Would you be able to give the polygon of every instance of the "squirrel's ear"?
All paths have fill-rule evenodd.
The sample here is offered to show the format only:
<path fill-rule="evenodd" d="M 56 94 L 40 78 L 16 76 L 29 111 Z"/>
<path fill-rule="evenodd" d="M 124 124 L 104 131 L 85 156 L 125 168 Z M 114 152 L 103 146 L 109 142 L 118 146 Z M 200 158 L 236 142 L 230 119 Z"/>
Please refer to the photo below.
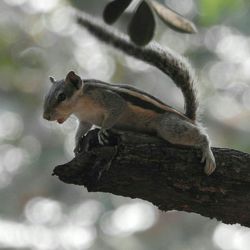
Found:
<path fill-rule="evenodd" d="M 82 84 L 82 81 L 80 77 L 79 75 L 78 77 L 77 73 L 76 75 L 74 71 L 70 71 L 67 75 L 65 81 L 66 83 L 71 84 L 77 89 L 81 89 L 80 88 Z"/>
<path fill-rule="evenodd" d="M 50 76 L 49 79 L 50 80 L 53 85 L 56 81 L 54 77 Z"/>

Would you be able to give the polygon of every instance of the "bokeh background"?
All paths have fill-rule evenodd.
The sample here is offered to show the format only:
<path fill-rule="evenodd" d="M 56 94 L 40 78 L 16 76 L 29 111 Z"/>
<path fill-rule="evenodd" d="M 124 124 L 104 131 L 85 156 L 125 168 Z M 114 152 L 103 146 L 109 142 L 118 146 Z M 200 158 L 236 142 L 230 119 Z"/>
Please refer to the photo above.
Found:
<path fill-rule="evenodd" d="M 183 102 L 181 93 L 167 77 L 154 68 L 120 53 L 98 42 L 85 31 L 76 25 L 73 18 L 74 6 L 80 7 L 94 16 L 100 16 L 107 1 L 94 0 L 88 1 L 42 0 L 1 0 L 0 5 L 0 249 L 55 250 L 71 249 L 110 250 L 149 250 L 153 249 L 166 250 L 250 250 L 250 229 L 236 225 L 230 226 L 197 215 L 174 211 L 163 213 L 147 202 L 101 193 L 88 193 L 84 188 L 62 183 L 51 175 L 54 166 L 70 160 L 73 156 L 74 136 L 77 122 L 74 116 L 62 125 L 42 120 L 43 98 L 50 85 L 47 77 L 51 75 L 58 79 L 63 78 L 69 70 L 74 70 L 84 78 L 95 78 L 110 82 L 131 83 L 182 110 Z M 165 0 L 166 4 L 196 23 L 199 31 L 195 36 L 177 33 L 164 26 L 158 19 L 155 39 L 164 46 L 168 46 L 189 58 L 196 71 L 199 81 L 199 88 L 202 118 L 214 146 L 229 147 L 250 153 L 250 2 L 246 0 Z M 115 25 L 120 29 L 125 29 L 130 10 Z"/>

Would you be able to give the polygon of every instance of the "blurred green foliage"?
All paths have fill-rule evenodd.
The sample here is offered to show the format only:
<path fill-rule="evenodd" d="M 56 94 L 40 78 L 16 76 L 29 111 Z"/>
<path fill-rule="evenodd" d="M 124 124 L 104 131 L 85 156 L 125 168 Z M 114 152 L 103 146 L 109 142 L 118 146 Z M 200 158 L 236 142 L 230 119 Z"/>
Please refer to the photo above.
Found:
<path fill-rule="evenodd" d="M 199 4 L 201 16 L 200 20 L 202 24 L 207 26 L 211 25 L 216 24 L 221 21 L 226 17 L 230 15 L 236 11 L 240 11 L 244 6 L 244 2 L 243 1 L 235 0 L 200 0 Z"/>

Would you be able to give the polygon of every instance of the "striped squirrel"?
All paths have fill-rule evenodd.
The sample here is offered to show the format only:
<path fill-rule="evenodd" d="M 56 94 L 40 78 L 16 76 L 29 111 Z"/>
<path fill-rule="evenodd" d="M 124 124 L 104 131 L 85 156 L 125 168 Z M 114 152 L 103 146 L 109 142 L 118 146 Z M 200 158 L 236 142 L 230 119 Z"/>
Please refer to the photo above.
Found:
<path fill-rule="evenodd" d="M 68 73 L 65 79 L 58 81 L 51 77 L 52 86 L 44 101 L 44 112 L 43 117 L 50 121 L 57 121 L 62 124 L 72 113 L 78 118 L 80 123 L 76 135 L 76 144 L 82 135 L 86 133 L 93 125 L 100 126 L 100 131 L 98 137 L 100 142 L 105 142 L 105 138 L 107 134 L 106 130 L 112 128 L 124 130 L 129 130 L 155 134 L 173 144 L 191 145 L 200 147 L 202 151 L 202 158 L 201 162 L 205 162 L 204 172 L 209 175 L 215 170 L 216 166 L 214 157 L 210 147 L 210 142 L 201 125 L 196 121 L 196 115 L 198 106 L 195 87 L 194 89 L 195 78 L 189 65 L 184 58 L 180 57 L 169 49 L 163 48 L 154 42 L 144 47 L 137 46 L 130 42 L 127 37 L 114 31 L 109 27 L 99 21 L 82 14 L 78 19 L 79 24 L 83 26 L 92 34 L 100 40 L 117 48 L 129 55 L 148 63 L 156 67 L 172 78 L 175 83 L 181 90 L 183 94 L 185 103 L 185 115 L 152 96 L 134 87 L 126 85 L 109 84 L 98 80 L 90 79 L 82 79 L 72 71 Z"/>

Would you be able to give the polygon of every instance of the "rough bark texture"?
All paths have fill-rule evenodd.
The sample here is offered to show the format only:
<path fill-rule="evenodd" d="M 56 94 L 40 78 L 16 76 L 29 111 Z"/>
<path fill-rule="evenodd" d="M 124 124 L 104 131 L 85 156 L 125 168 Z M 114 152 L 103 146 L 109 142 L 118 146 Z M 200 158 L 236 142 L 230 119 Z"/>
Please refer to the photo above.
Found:
<path fill-rule="evenodd" d="M 225 223 L 231 224 L 238 223 L 242 225 L 250 227 L 250 155 L 245 153 L 230 149 L 218 148 L 212 148 L 216 159 L 217 165 L 216 172 L 209 177 L 204 174 L 203 169 L 203 164 L 200 163 L 201 155 L 201 151 L 193 147 L 188 147 L 171 145 L 160 139 L 140 134 L 136 134 L 128 132 L 120 132 L 117 146 L 101 146 L 94 146 L 87 152 L 80 153 L 70 162 L 66 164 L 58 166 L 54 169 L 54 175 L 57 175 L 63 182 L 79 185 L 84 185 L 90 192 L 107 192 L 133 198 L 140 198 L 151 202 L 160 209 L 165 211 L 172 210 L 177 210 L 197 213 L 210 218 L 215 218 Z M 96 138 L 96 131 L 92 131 L 91 138 Z"/>

